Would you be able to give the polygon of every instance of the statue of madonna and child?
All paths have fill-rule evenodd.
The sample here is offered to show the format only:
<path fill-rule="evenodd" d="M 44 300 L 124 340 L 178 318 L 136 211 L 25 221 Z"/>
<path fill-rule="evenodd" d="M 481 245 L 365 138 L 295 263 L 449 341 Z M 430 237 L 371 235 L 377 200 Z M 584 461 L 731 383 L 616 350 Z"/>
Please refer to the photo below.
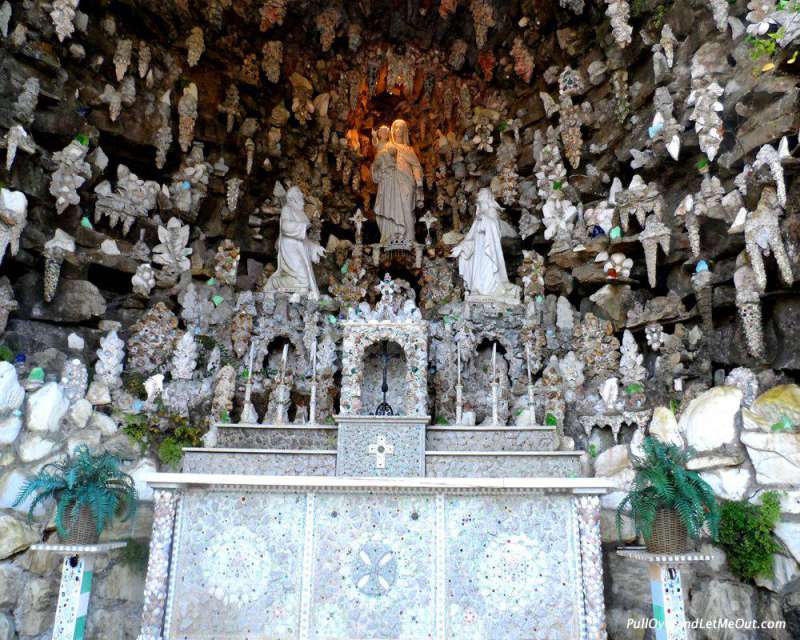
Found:
<path fill-rule="evenodd" d="M 371 169 L 372 178 L 378 187 L 374 208 L 381 235 L 380 244 L 410 248 L 414 241 L 416 220 L 413 209 L 423 206 L 423 177 L 421 164 L 409 140 L 408 125 L 403 119 L 396 119 L 390 127 L 383 125 L 373 135 L 373 143 L 376 148 L 376 154 Z"/>

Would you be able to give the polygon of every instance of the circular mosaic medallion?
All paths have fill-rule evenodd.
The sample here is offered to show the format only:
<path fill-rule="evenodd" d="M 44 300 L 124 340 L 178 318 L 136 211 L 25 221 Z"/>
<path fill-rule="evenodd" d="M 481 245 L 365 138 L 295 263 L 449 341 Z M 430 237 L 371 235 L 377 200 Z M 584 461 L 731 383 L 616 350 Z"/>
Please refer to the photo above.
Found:
<path fill-rule="evenodd" d="M 203 575 L 207 592 L 212 596 L 228 605 L 240 607 L 251 603 L 262 596 L 270 581 L 271 561 L 262 540 L 245 526 L 235 526 L 213 536 L 202 558 Z"/>
<path fill-rule="evenodd" d="M 376 597 L 386 594 L 394 584 L 397 578 L 397 563 L 394 553 L 386 544 L 378 541 L 372 541 L 364 544 L 360 547 L 354 560 L 353 573 L 353 579 L 357 589 L 366 595 Z"/>
<path fill-rule="evenodd" d="M 537 592 L 547 584 L 549 571 L 545 554 L 534 540 L 525 535 L 501 535 L 490 540 L 486 546 L 477 578 L 478 589 L 484 598 L 501 609 L 522 609 L 531 601 L 538 598 Z"/>

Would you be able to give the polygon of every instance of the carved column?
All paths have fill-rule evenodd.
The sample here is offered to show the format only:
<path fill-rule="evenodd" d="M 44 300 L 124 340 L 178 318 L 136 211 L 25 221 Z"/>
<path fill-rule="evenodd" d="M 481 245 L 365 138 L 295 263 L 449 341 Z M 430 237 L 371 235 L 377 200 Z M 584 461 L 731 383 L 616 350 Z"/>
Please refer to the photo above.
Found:
<path fill-rule="evenodd" d="M 598 496 L 582 496 L 576 498 L 576 505 L 578 518 L 580 542 L 581 568 L 583 587 L 584 615 L 584 626 L 581 636 L 583 640 L 603 640 L 607 639 L 604 604 L 602 557 L 602 551 L 599 521 L 600 515 L 600 501 Z"/>
<path fill-rule="evenodd" d="M 154 518 L 147 573 L 144 591 L 144 600 L 141 629 L 137 640 L 162 640 L 168 590 L 170 561 L 176 512 L 179 496 L 176 491 L 159 489 L 154 492 Z"/>

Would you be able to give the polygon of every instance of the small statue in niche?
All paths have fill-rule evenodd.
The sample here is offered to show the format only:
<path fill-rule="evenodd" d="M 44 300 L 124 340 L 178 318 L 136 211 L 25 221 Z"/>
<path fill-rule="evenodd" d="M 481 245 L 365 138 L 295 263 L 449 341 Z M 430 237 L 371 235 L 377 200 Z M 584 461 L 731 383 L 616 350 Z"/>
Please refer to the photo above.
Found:
<path fill-rule="evenodd" d="M 459 273 L 463 279 L 466 287 L 472 295 L 483 296 L 515 302 L 519 301 L 519 287 L 510 283 L 508 278 L 501 243 L 501 234 L 499 213 L 502 209 L 495 199 L 489 188 L 482 188 L 479 192 L 477 198 L 476 218 L 465 239 L 454 248 L 451 256 L 458 258 Z"/>
<path fill-rule="evenodd" d="M 381 244 L 396 242 L 409 245 L 413 243 L 415 222 L 414 208 L 423 206 L 423 176 L 422 167 L 413 148 L 409 143 L 408 126 L 404 120 L 399 119 L 394 121 L 390 129 L 385 126 L 380 127 L 374 140 L 377 152 L 372 167 L 372 179 L 378 186 L 374 210 L 381 233 Z"/>
<path fill-rule="evenodd" d="M 281 208 L 280 221 L 280 233 L 277 245 L 278 253 L 278 268 L 270 277 L 265 287 L 265 292 L 284 290 L 307 294 L 315 300 L 320 296 L 311 263 L 317 263 L 326 250 L 319 244 L 306 238 L 307 231 L 311 223 L 304 211 L 304 197 L 302 191 L 294 185 L 287 191 L 286 204 Z"/>

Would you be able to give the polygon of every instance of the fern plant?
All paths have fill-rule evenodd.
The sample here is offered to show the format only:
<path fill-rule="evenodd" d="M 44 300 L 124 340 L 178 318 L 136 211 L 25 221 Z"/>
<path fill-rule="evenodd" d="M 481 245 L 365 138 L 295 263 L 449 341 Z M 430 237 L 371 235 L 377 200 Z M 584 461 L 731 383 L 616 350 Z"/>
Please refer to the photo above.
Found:
<path fill-rule="evenodd" d="M 67 454 L 61 461 L 44 465 L 39 472 L 24 483 L 13 505 L 18 506 L 33 496 L 28 509 L 29 522 L 37 506 L 52 497 L 56 502 L 55 524 L 60 536 L 69 536 L 69 530 L 76 525 L 81 507 L 88 507 L 93 516 L 98 536 L 113 518 L 118 516 L 124 521 L 130 519 L 135 513 L 138 503 L 137 494 L 132 477 L 120 469 L 120 459 L 109 453 L 94 454 L 84 445 L 79 445 L 71 455 Z M 65 523 L 67 509 L 71 509 L 70 523 Z"/>
<path fill-rule="evenodd" d="M 644 458 L 632 456 L 633 465 L 636 472 L 632 489 L 619 505 L 616 514 L 617 533 L 621 540 L 622 516 L 629 515 L 633 520 L 636 532 L 647 540 L 651 538 L 654 519 L 658 510 L 676 510 L 690 537 L 698 539 L 706 523 L 713 539 L 717 538 L 719 530 L 720 510 L 712 489 L 697 472 L 686 469 L 686 463 L 696 454 L 692 448 L 684 449 L 673 444 L 667 444 L 649 435 L 643 442 Z"/>

